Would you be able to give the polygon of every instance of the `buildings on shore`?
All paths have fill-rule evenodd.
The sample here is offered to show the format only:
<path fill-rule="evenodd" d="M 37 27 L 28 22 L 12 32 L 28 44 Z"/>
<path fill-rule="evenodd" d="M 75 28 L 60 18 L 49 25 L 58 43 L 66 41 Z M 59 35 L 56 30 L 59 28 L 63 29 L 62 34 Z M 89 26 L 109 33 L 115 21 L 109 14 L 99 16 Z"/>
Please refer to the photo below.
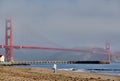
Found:
<path fill-rule="evenodd" d="M 0 62 L 4 62 L 5 60 L 5 59 L 4 55 L 0 55 Z"/>

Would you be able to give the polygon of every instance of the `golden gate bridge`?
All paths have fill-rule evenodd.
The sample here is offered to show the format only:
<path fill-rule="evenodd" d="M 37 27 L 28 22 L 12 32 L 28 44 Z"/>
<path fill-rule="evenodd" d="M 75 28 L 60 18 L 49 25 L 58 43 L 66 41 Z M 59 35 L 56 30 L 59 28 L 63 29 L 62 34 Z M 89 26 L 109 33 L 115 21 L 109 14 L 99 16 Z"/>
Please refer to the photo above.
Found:
<path fill-rule="evenodd" d="M 71 63 L 75 64 L 73 63 L 84 63 L 82 64 L 87 63 L 94 63 L 92 64 L 97 63 L 103 63 L 107 64 L 105 63 L 110 63 L 110 57 L 111 55 L 116 56 L 120 56 L 120 54 L 112 54 L 110 50 L 110 43 L 107 42 L 105 48 L 106 51 L 102 52 L 103 51 L 98 51 L 94 49 L 89 50 L 87 49 L 78 49 L 64 48 L 53 48 L 49 47 L 35 46 L 28 46 L 20 45 L 22 46 L 16 45 L 14 45 L 13 42 L 13 30 L 12 21 L 11 19 L 7 19 L 5 23 L 5 29 L 6 27 L 5 32 L 5 43 L 4 45 L 0 45 L 0 46 L 1 49 L 5 49 L 5 61 L 8 62 L 14 62 L 14 58 L 13 49 L 30 49 L 45 50 L 52 50 L 61 51 L 65 51 L 80 52 L 90 53 L 97 54 L 102 54 L 107 55 L 107 60 L 101 61 L 102 60 L 98 61 L 78 61 L 80 60 L 76 61 L 39 61 L 35 62 L 36 63 L 44 64 L 51 63 L 63 63 L 67 64 Z M 34 62 L 30 61 L 27 63 L 34 63 Z"/>

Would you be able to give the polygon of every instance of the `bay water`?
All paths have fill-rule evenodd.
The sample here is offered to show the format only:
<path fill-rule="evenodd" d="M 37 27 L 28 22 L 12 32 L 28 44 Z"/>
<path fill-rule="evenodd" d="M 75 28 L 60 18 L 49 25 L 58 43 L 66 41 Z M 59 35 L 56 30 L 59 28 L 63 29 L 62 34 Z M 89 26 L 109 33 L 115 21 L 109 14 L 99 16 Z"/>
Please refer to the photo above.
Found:
<path fill-rule="evenodd" d="M 69 72 L 69 70 L 77 72 L 83 72 L 96 73 L 100 74 L 115 75 L 120 76 L 120 63 L 112 63 L 108 64 L 57 64 L 57 69 L 60 70 L 68 70 Z M 50 69 L 54 66 L 51 64 L 32 64 L 34 65 L 24 66 L 15 66 L 13 67 L 22 68 L 46 68 Z"/>

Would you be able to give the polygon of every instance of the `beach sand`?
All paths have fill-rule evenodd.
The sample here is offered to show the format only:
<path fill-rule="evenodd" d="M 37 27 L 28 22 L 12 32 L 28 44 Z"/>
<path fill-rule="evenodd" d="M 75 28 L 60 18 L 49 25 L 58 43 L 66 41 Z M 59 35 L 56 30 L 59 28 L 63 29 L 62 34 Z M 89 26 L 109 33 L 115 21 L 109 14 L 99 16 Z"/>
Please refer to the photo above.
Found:
<path fill-rule="evenodd" d="M 35 68 L 21 68 L 5 67 L 0 67 L 0 81 L 120 81 L 120 76 L 105 75 L 101 74 L 90 73 L 80 72 L 66 71 L 60 70 L 56 72 L 58 73 L 53 73 L 53 70 L 51 69 Z"/>

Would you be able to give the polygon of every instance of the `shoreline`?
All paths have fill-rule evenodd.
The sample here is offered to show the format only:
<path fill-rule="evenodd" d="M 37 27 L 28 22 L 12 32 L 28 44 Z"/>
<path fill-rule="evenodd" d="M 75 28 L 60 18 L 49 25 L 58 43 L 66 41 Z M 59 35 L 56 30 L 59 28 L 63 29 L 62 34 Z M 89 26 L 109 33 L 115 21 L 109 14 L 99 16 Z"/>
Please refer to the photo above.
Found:
<path fill-rule="evenodd" d="M 72 71 L 72 72 L 85 73 L 95 74 L 102 75 L 115 76 L 116 76 L 120 77 L 120 75 L 116 74 L 112 74 L 108 73 L 110 74 L 106 73 L 100 73 L 94 72 L 90 72 L 82 71 L 84 72 L 80 71 Z M 69 70 L 65 70 L 66 71 L 71 71 Z M 65 71 L 63 70 L 61 70 L 61 71 Z M 58 69 L 58 71 L 59 71 L 59 70 Z"/>
<path fill-rule="evenodd" d="M 120 72 L 115 72 L 113 71 L 118 71 L 116 70 L 120 71 L 120 69 L 117 68 L 113 69 L 107 68 L 109 69 L 104 68 L 106 69 L 102 68 L 98 69 L 85 69 L 79 68 L 81 69 L 71 68 L 57 68 L 57 70 L 69 71 L 76 72 L 83 72 L 90 73 L 103 74 L 107 75 L 120 76 Z M 38 66 L 40 67 L 36 66 L 30 66 L 26 65 L 28 66 L 11 66 L 9 67 L 22 68 L 39 68 L 51 69 L 53 66 L 52 65 L 48 66 Z M 48 68 L 46 68 L 46 67 L 47 67 Z M 108 72 L 105 72 L 106 71 Z"/>
<path fill-rule="evenodd" d="M 57 70 L 57 73 L 53 73 L 53 70 L 52 69 L 38 68 L 23 68 L 7 67 L 0 67 L 0 81 L 120 81 L 120 77 L 118 76 L 111 75 L 99 74 L 94 73 L 82 72 L 66 71 L 61 70 Z"/>

